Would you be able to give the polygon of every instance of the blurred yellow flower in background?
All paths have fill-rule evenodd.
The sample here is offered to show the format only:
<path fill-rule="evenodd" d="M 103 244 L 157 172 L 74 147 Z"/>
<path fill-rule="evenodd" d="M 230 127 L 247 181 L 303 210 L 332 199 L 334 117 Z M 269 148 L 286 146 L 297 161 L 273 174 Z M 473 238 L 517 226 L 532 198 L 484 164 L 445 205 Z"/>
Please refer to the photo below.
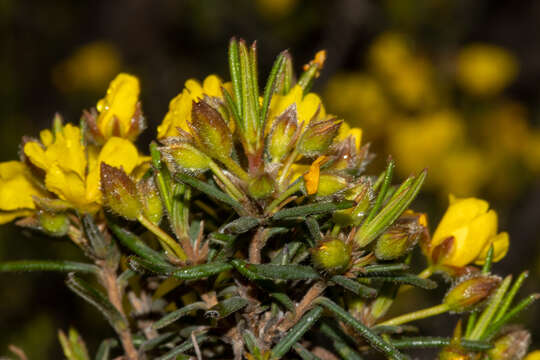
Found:
<path fill-rule="evenodd" d="M 298 0 L 257 0 L 256 3 L 258 10 L 260 14 L 267 18 L 274 19 L 279 19 L 284 17 L 290 14 L 294 10 L 298 3 Z"/>
<path fill-rule="evenodd" d="M 170 101 L 169 109 L 162 123 L 157 127 L 158 139 L 160 139 L 171 136 L 178 136 L 177 127 L 187 132 L 190 132 L 188 124 L 191 120 L 192 103 L 201 99 L 205 96 L 216 98 L 223 102 L 221 87 L 230 88 L 230 84 L 224 84 L 218 76 L 214 75 L 208 75 L 201 84 L 196 80 L 190 79 L 185 82 L 185 87 L 182 92 Z M 229 121 L 229 127 L 234 131 L 234 121 Z"/>
<path fill-rule="evenodd" d="M 531 352 L 527 354 L 527 356 L 523 359 L 526 360 L 540 360 L 540 350 L 536 350 L 536 351 Z"/>
<path fill-rule="evenodd" d="M 475 198 L 457 198 L 450 195 L 450 205 L 436 229 L 426 252 L 430 257 L 436 247 L 451 238 L 451 245 L 448 252 L 438 261 L 438 265 L 463 267 L 471 263 L 482 264 L 491 245 L 494 249 L 493 261 L 499 261 L 506 255 L 509 245 L 509 238 L 507 232 L 497 233 L 498 225 L 497 213 L 493 210 L 489 210 L 489 205 L 486 201 Z"/>
<path fill-rule="evenodd" d="M 111 43 L 103 41 L 96 41 L 84 45 L 75 50 L 69 57 L 55 67 L 52 74 L 52 79 L 55 86 L 62 91 L 66 92 L 77 91 L 87 91 L 98 92 L 102 90 L 110 79 L 119 71 L 122 62 L 119 50 Z"/>
<path fill-rule="evenodd" d="M 518 69 L 517 61 L 512 54 L 503 48 L 488 44 L 473 44 L 464 48 L 459 52 L 457 60 L 457 80 L 460 86 L 466 91 L 473 95 L 482 96 L 488 96 L 496 94 L 503 90 L 516 77 Z"/>
<path fill-rule="evenodd" d="M 354 125 L 361 124 L 371 138 L 375 138 L 383 131 L 384 123 L 391 109 L 385 96 L 383 88 L 375 78 L 366 74 L 356 73 L 339 74 L 330 79 L 325 92 L 325 98 L 331 105 L 331 111 L 344 116 L 348 122 Z"/>
<path fill-rule="evenodd" d="M 108 139 L 113 136 L 127 137 L 133 140 L 140 131 L 138 131 L 133 136 L 129 136 L 134 124 L 138 122 L 135 118 L 139 99 L 140 87 L 139 81 L 135 76 L 124 73 L 119 73 L 111 82 L 104 98 L 99 100 L 96 107 L 99 114 L 97 118 L 97 127 L 104 138 Z"/>
<path fill-rule="evenodd" d="M 16 161 L 0 162 L 0 225 L 9 222 L 16 218 L 31 215 L 35 209 L 35 205 L 32 196 L 44 196 L 45 192 L 38 187 L 32 180 L 28 170 L 22 162 Z"/>

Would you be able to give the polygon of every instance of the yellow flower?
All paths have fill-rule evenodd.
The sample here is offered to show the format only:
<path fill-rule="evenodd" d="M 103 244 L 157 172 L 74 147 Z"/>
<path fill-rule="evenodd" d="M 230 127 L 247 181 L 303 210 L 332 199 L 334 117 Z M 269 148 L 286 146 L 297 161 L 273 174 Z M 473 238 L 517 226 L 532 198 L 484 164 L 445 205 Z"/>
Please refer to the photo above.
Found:
<path fill-rule="evenodd" d="M 342 141 L 350 137 L 354 138 L 354 143 L 357 150 L 359 150 L 361 146 L 362 140 L 362 133 L 363 135 L 362 129 L 356 127 L 352 128 L 345 122 L 343 122 L 335 139 L 335 141 Z"/>
<path fill-rule="evenodd" d="M 323 119 L 326 117 L 326 113 L 320 97 L 314 93 L 309 93 L 304 96 L 303 94 L 303 90 L 299 85 L 295 85 L 286 95 L 274 95 L 271 100 L 269 108 L 268 123 L 267 121 L 266 132 L 269 132 L 275 119 L 281 115 L 284 111 L 292 105 L 295 104 L 297 113 L 298 124 L 303 123 L 304 128 L 317 115 L 316 119 Z"/>
<path fill-rule="evenodd" d="M 94 212 L 98 210 L 102 201 L 100 187 L 100 163 L 104 162 L 112 166 L 121 167 L 129 174 L 139 165 L 148 160 L 139 155 L 137 149 L 130 141 L 117 137 L 111 137 L 102 148 L 91 146 L 87 147 L 83 145 L 80 129 L 68 123 L 62 130 L 54 134 L 47 130 L 42 131 L 40 135 L 42 143 L 34 142 L 25 143 L 24 150 L 25 154 L 33 164 L 45 172 L 45 185 L 48 190 L 55 194 L 61 199 L 67 201 L 76 209 L 82 212 Z"/>
<path fill-rule="evenodd" d="M 104 139 L 108 139 L 114 136 L 118 136 L 134 140 L 143 126 L 138 127 L 133 135 L 130 130 L 138 124 L 138 119 L 133 119 L 137 110 L 137 106 L 140 89 L 139 80 L 134 76 L 124 73 L 119 73 L 116 77 L 110 84 L 105 97 L 98 102 L 96 107 L 99 113 L 97 120 L 97 126 Z"/>
<path fill-rule="evenodd" d="M 457 79 L 459 83 L 465 90 L 474 95 L 483 96 L 494 95 L 502 90 L 516 77 L 518 69 L 517 61 L 511 53 L 504 49 L 496 46 L 485 44 L 475 44 L 464 48 L 460 51 L 457 61 Z"/>
<path fill-rule="evenodd" d="M 105 87 L 107 83 L 118 71 L 121 65 L 121 57 L 117 48 L 111 43 L 100 41 L 96 41 L 84 45 L 74 51 L 74 53 L 56 67 L 53 71 L 52 76 L 55 86 L 61 90 L 67 92 L 78 90 L 100 91 Z"/>
<path fill-rule="evenodd" d="M 536 351 L 531 352 L 527 354 L 527 356 L 523 359 L 526 360 L 540 360 L 540 350 L 536 350 Z"/>
<path fill-rule="evenodd" d="M 159 139 L 171 136 L 178 136 L 177 127 L 189 133 L 190 131 L 188 124 L 191 120 L 191 113 L 193 100 L 197 102 L 204 98 L 205 95 L 212 98 L 222 98 L 223 96 L 221 89 L 223 87 L 228 88 L 230 94 L 230 83 L 224 84 L 218 76 L 214 75 L 210 75 L 204 79 L 202 86 L 197 80 L 191 79 L 186 81 L 184 90 L 169 102 L 169 110 L 162 123 L 157 129 Z M 229 126 L 232 132 L 234 129 L 234 121 L 230 121 Z"/>
<path fill-rule="evenodd" d="M 430 246 L 431 250 L 442 243 L 449 238 L 453 237 L 453 245 L 448 253 L 444 258 L 440 260 L 439 264 L 448 266 L 463 267 L 473 262 L 477 264 L 482 264 L 491 245 L 494 247 L 494 252 L 493 261 L 499 261 L 506 255 L 509 245 L 509 238 L 507 232 L 497 233 L 498 221 L 496 212 L 493 210 L 489 210 L 489 205 L 486 201 L 475 198 L 456 198 L 450 194 L 450 204 L 446 212 L 434 233 Z"/>
<path fill-rule="evenodd" d="M 44 192 L 35 186 L 31 179 L 27 169 L 23 163 L 16 161 L 0 162 L 0 225 L 9 222 L 18 217 L 28 216 L 32 214 L 35 207 L 32 196 L 44 196 Z"/>
<path fill-rule="evenodd" d="M 412 57 L 412 51 L 407 37 L 401 34 L 395 33 L 382 33 L 373 43 L 369 51 L 369 60 L 374 69 L 379 72 L 386 75 L 394 73 L 398 69 L 402 68 L 404 64 L 410 61 Z"/>

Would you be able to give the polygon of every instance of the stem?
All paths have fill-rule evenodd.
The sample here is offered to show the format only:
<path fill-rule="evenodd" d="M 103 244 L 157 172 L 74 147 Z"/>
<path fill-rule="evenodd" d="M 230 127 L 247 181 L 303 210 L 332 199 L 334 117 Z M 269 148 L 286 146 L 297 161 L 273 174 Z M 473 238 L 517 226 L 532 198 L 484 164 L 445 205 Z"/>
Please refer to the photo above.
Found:
<path fill-rule="evenodd" d="M 103 264 L 99 264 L 102 268 L 102 281 L 107 292 L 108 298 L 115 308 L 119 311 L 122 316 L 126 319 L 122 304 L 122 299 L 123 295 L 117 280 L 116 271 L 107 266 L 105 261 Z M 128 326 L 127 328 L 118 331 L 119 336 L 127 358 L 129 360 L 137 360 L 139 359 L 137 351 L 134 346 L 132 336 Z"/>
<path fill-rule="evenodd" d="M 221 170 L 218 165 L 214 162 L 210 160 L 210 168 L 214 173 L 223 183 L 232 197 L 236 199 L 234 200 L 239 200 L 243 198 L 242 194 L 230 180 Z"/>
<path fill-rule="evenodd" d="M 250 178 L 246 171 L 242 169 L 240 165 L 230 158 L 219 159 L 227 168 L 229 170 L 237 176 L 242 180 L 246 182 L 249 182 Z"/>
<path fill-rule="evenodd" d="M 301 181 L 298 181 L 295 183 L 285 191 L 280 194 L 278 198 L 277 198 L 267 207 L 266 212 L 268 214 L 273 210 L 280 204 L 288 197 L 301 189 Z"/>
<path fill-rule="evenodd" d="M 165 249 L 173 252 L 180 260 L 185 261 L 187 257 L 184 251 L 180 245 L 170 236 L 160 228 L 150 221 L 143 215 L 138 216 L 138 221 L 147 229 L 157 236 L 161 243 Z"/>
<path fill-rule="evenodd" d="M 289 169 L 292 165 L 296 159 L 299 153 L 296 149 L 294 149 L 287 159 L 283 168 L 280 176 L 278 179 L 278 184 L 281 186 L 286 177 L 286 176 L 289 171 Z"/>
<path fill-rule="evenodd" d="M 376 325 L 381 326 L 395 326 L 407 323 L 413 321 L 433 316 L 441 314 L 450 310 L 447 304 L 441 304 L 429 308 L 406 314 L 399 316 Z"/>

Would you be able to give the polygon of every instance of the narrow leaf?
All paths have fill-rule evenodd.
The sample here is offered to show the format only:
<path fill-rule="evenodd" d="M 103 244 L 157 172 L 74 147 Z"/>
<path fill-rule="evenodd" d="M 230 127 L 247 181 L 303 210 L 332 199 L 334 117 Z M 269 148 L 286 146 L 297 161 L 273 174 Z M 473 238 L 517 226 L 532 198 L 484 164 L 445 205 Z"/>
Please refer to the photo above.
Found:
<path fill-rule="evenodd" d="M 330 213 L 339 210 L 347 209 L 353 207 L 356 203 L 353 201 L 346 200 L 338 203 L 329 202 L 313 204 L 303 205 L 284 209 L 279 211 L 272 216 L 272 220 L 279 220 L 288 218 L 301 217 L 305 217 L 310 215 Z"/>
<path fill-rule="evenodd" d="M 250 230 L 261 223 L 261 220 L 255 217 L 248 216 L 244 216 L 235 220 L 224 225 L 219 231 L 223 233 L 238 234 L 244 233 Z"/>
<path fill-rule="evenodd" d="M 304 334 L 315 324 L 322 315 L 323 309 L 317 306 L 311 310 L 297 323 L 293 326 L 281 340 L 272 350 L 272 354 L 273 358 L 277 359 L 281 359 L 290 349 L 297 341 L 301 339 Z"/>
<path fill-rule="evenodd" d="M 266 117 L 267 117 L 268 110 L 272 95 L 275 91 L 275 85 L 276 79 L 278 75 L 283 69 L 285 62 L 285 52 L 280 53 L 274 63 L 269 76 L 267 80 L 264 92 L 261 110 L 260 119 L 260 123 L 264 125 L 267 121 Z M 264 130 L 264 126 L 262 127 Z"/>
<path fill-rule="evenodd" d="M 109 228 L 120 242 L 123 245 L 137 255 L 147 260 L 160 263 L 165 263 L 166 259 L 164 255 L 156 251 L 151 248 L 143 241 L 137 236 L 113 222 L 109 220 L 108 224 Z"/>
<path fill-rule="evenodd" d="M 194 345 L 190 337 L 189 339 L 179 345 L 175 347 L 165 354 L 159 357 L 155 358 L 155 360 L 167 360 L 176 359 L 180 356 L 185 352 L 193 349 Z M 196 341 L 199 345 L 208 340 L 209 336 L 205 334 L 200 334 L 195 337 Z"/>
<path fill-rule="evenodd" d="M 365 221 L 367 223 L 369 223 L 377 213 L 382 205 L 383 201 L 385 197 L 391 182 L 395 165 L 394 159 L 389 158 L 388 163 L 383 179 L 382 183 L 381 188 L 377 196 L 375 203 L 371 209 Z"/>
<path fill-rule="evenodd" d="M 330 280 L 336 284 L 352 292 L 357 295 L 368 298 L 373 298 L 377 296 L 377 290 L 364 285 L 352 279 L 339 275 L 335 275 Z"/>
<path fill-rule="evenodd" d="M 368 279 L 371 281 L 379 281 L 395 283 L 400 284 L 406 284 L 425 289 L 434 289 L 438 286 L 436 282 L 428 279 L 424 279 L 412 274 L 405 274 L 401 275 L 376 276 L 369 276 L 358 279 L 361 280 Z"/>
<path fill-rule="evenodd" d="M 68 261 L 59 261 L 37 260 L 23 260 L 21 261 L 16 261 L 0 263 L 0 272 L 18 272 L 41 271 L 75 272 L 84 273 L 89 273 L 98 274 L 99 268 L 91 264 Z"/>
<path fill-rule="evenodd" d="M 446 346 L 452 344 L 452 338 L 436 337 L 415 337 L 409 338 L 405 337 L 398 340 L 392 340 L 391 342 L 395 347 L 400 349 L 421 348 L 434 348 Z M 472 351 L 485 351 L 490 349 L 494 346 L 487 342 L 480 341 L 462 340 L 459 344 L 466 349 Z"/>
<path fill-rule="evenodd" d="M 239 310 L 240 310 L 249 304 L 248 300 L 239 296 L 235 296 L 221 301 L 217 304 L 205 312 L 205 316 L 212 318 L 221 319 L 226 317 Z"/>
<path fill-rule="evenodd" d="M 169 313 L 154 323 L 153 322 L 152 328 L 157 330 L 167 326 L 173 323 L 183 317 L 194 311 L 199 310 L 206 310 L 207 308 L 206 303 L 202 302 L 194 302 L 183 307 L 179 309 L 173 311 Z"/>
<path fill-rule="evenodd" d="M 242 209 L 242 205 L 237 201 L 227 194 L 223 192 L 216 187 L 208 184 L 200 180 L 182 173 L 178 173 L 174 176 L 177 180 L 189 185 L 198 190 L 213 198 L 222 202 L 234 208 L 238 209 Z"/>
<path fill-rule="evenodd" d="M 235 259 L 231 261 L 231 264 L 243 275 L 252 280 L 268 279 L 271 280 L 298 280 L 319 279 L 320 277 L 319 273 L 311 267 L 302 265 L 286 265 L 264 264 L 251 264 L 239 259 Z"/>
<path fill-rule="evenodd" d="M 408 270 L 409 266 L 407 264 L 403 263 L 397 263 L 395 264 L 381 264 L 369 265 L 365 267 L 364 268 L 366 274 L 385 274 L 383 273 L 402 271 Z"/>
<path fill-rule="evenodd" d="M 97 351 L 95 358 L 95 360 L 110 360 L 110 355 L 111 349 L 117 346 L 118 346 L 118 341 L 114 339 L 106 339 L 101 342 L 101 343 Z"/>
<path fill-rule="evenodd" d="M 182 267 L 182 268 L 177 267 L 160 263 L 153 263 L 147 260 L 131 256 L 128 260 L 128 265 L 135 271 L 140 272 L 146 270 L 156 274 L 169 276 L 184 280 L 189 280 L 205 278 L 232 269 L 232 265 L 222 262 L 217 262 L 199 265 Z"/>

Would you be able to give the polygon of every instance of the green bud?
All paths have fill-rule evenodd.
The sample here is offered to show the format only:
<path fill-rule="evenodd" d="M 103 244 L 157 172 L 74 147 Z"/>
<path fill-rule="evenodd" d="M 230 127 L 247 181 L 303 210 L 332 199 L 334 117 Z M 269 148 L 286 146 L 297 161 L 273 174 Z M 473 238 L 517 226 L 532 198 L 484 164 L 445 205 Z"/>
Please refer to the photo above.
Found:
<path fill-rule="evenodd" d="M 260 199 L 265 198 L 269 196 L 274 192 L 275 188 L 275 184 L 273 179 L 267 174 L 263 174 L 263 175 L 253 179 L 248 186 L 248 191 L 251 196 L 256 199 Z"/>
<path fill-rule="evenodd" d="M 332 143 L 333 140 L 337 134 L 342 122 L 335 119 L 325 120 L 326 121 L 310 122 L 301 137 L 297 149 L 300 153 L 306 156 L 311 157 L 324 154 Z"/>
<path fill-rule="evenodd" d="M 142 203 L 142 208 L 144 216 L 156 225 L 160 222 L 163 215 L 163 204 L 159 192 L 155 183 L 154 177 L 148 177 L 148 178 L 141 180 L 137 185 L 139 196 Z"/>
<path fill-rule="evenodd" d="M 267 145 L 267 151 L 274 163 L 283 159 L 291 150 L 295 142 L 298 135 L 298 129 L 296 107 L 294 104 L 287 108 L 284 112 L 274 123 L 269 135 Z"/>
<path fill-rule="evenodd" d="M 408 253 L 417 243 L 425 229 L 425 228 L 418 223 L 418 218 L 412 218 L 400 219 L 395 224 L 379 237 L 376 243 L 374 251 L 376 257 L 380 260 L 391 260 L 399 258 Z"/>
<path fill-rule="evenodd" d="M 504 334 L 495 340 L 494 347 L 488 351 L 489 358 L 493 360 L 512 360 L 523 359 L 526 354 L 531 341 L 531 336 L 528 331 L 520 329 L 515 329 Z"/>
<path fill-rule="evenodd" d="M 66 235 L 69 228 L 70 223 L 68 218 L 65 213 L 55 213 L 42 210 L 38 212 L 38 218 L 40 229 L 44 231 L 47 235 L 59 237 Z"/>
<path fill-rule="evenodd" d="M 284 59 L 283 70 L 279 72 L 276 79 L 275 88 L 275 92 L 279 94 L 284 95 L 288 93 L 291 88 L 295 78 L 291 55 L 286 49 L 283 53 L 284 55 Z"/>
<path fill-rule="evenodd" d="M 330 196 L 335 194 L 340 191 L 344 190 L 348 184 L 345 178 L 330 174 L 321 174 L 319 177 L 319 182 L 316 194 L 316 196 L 323 197 Z"/>
<path fill-rule="evenodd" d="M 218 112 L 204 101 L 193 102 L 192 107 L 192 122 L 189 124 L 196 141 L 199 148 L 204 150 L 210 156 L 217 159 L 227 159 L 229 158 L 233 148 L 232 134 L 230 132 L 229 128 Z"/>
<path fill-rule="evenodd" d="M 333 215 L 333 221 L 342 227 L 351 225 L 355 226 L 359 226 L 365 216 L 367 211 L 371 205 L 371 200 L 373 196 L 369 182 L 363 182 L 347 190 L 345 197 L 348 200 L 353 200 L 357 203 L 353 208 L 336 211 Z"/>
<path fill-rule="evenodd" d="M 204 172 L 209 169 L 211 160 L 207 155 L 188 143 L 181 142 L 183 143 L 177 143 L 166 147 L 162 147 L 159 149 L 170 168 L 171 172 L 186 172 L 190 174 L 198 174 Z"/>
<path fill-rule="evenodd" d="M 115 168 L 103 162 L 101 164 L 101 185 L 105 204 L 107 205 L 109 209 L 129 220 L 135 220 L 139 215 L 142 209 L 142 205 L 137 195 L 137 187 L 130 177 L 121 169 Z"/>
<path fill-rule="evenodd" d="M 312 249 L 311 253 L 313 262 L 316 267 L 322 270 L 324 270 L 332 274 L 339 274 L 345 272 L 349 267 L 351 260 L 352 247 L 339 239 L 331 239 L 329 240 L 325 240 Z"/>
<path fill-rule="evenodd" d="M 457 282 L 447 293 L 443 301 L 454 313 L 460 313 L 472 310 L 489 298 L 492 293 L 497 289 L 501 281 L 500 277 L 488 275 L 476 275 L 474 276 L 466 276 L 459 280 Z"/>

